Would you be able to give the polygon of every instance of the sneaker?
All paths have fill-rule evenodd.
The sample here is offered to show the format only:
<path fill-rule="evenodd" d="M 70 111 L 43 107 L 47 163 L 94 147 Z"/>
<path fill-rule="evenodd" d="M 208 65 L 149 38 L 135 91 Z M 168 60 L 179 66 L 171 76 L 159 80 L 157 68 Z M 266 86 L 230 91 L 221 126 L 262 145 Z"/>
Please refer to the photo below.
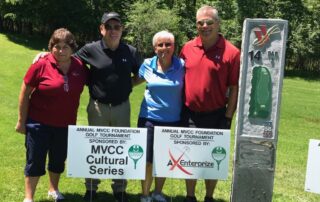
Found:
<path fill-rule="evenodd" d="M 204 199 L 204 202 L 214 202 L 216 201 L 212 198 L 214 197 L 207 197 L 207 195 Z"/>
<path fill-rule="evenodd" d="M 97 194 L 95 190 L 88 190 L 85 192 L 85 196 L 84 194 L 83 199 L 86 201 L 90 201 L 98 199 L 97 198 Z"/>
<path fill-rule="evenodd" d="M 33 202 L 33 200 L 31 199 L 24 199 L 23 202 Z"/>
<path fill-rule="evenodd" d="M 195 196 L 186 196 L 186 199 L 185 197 L 184 202 L 197 202 L 197 200 Z"/>
<path fill-rule="evenodd" d="M 140 198 L 140 202 L 152 202 L 153 201 L 151 197 L 149 196 L 141 196 Z"/>
<path fill-rule="evenodd" d="M 129 202 L 128 199 L 127 193 L 125 192 L 115 192 L 117 193 L 113 193 L 114 197 L 116 200 L 116 202 Z"/>
<path fill-rule="evenodd" d="M 161 193 L 157 193 L 153 192 L 151 196 L 154 201 L 159 202 L 167 202 L 166 197 Z"/>
<path fill-rule="evenodd" d="M 54 200 L 56 201 L 54 202 L 59 202 L 64 200 L 65 199 L 63 195 L 58 191 L 51 191 L 53 192 L 48 191 L 48 198 L 50 198 Z"/>

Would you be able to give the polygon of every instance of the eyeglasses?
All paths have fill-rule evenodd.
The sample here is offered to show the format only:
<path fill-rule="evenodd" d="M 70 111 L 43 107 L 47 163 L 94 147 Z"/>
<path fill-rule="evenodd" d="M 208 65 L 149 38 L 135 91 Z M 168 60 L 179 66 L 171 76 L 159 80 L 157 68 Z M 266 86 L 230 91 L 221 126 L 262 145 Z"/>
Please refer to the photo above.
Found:
<path fill-rule="evenodd" d="M 167 48 L 172 46 L 172 43 L 160 43 L 156 45 L 159 47 L 164 47 L 165 46 Z"/>
<path fill-rule="evenodd" d="M 114 30 L 119 31 L 122 27 L 122 25 L 118 24 L 117 25 L 113 25 L 113 26 L 109 24 L 105 24 L 105 29 L 108 31 Z"/>
<path fill-rule="evenodd" d="M 204 26 L 204 24 L 207 24 L 208 26 L 211 25 L 212 25 L 216 22 L 212 19 L 203 19 L 205 20 L 201 20 L 197 21 L 197 25 Z"/>

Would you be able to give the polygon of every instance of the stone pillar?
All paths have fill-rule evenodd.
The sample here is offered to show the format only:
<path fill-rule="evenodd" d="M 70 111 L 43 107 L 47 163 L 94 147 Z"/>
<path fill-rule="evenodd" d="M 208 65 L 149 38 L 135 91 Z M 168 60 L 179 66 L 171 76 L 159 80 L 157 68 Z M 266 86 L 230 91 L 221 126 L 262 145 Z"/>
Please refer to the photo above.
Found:
<path fill-rule="evenodd" d="M 240 70 L 238 105 L 235 134 L 235 150 L 231 202 L 272 202 L 272 197 L 276 158 L 276 153 L 278 134 L 278 128 L 282 85 L 285 57 L 288 23 L 287 21 L 278 19 L 246 19 L 243 26 L 243 30 L 241 56 L 241 72 Z"/>

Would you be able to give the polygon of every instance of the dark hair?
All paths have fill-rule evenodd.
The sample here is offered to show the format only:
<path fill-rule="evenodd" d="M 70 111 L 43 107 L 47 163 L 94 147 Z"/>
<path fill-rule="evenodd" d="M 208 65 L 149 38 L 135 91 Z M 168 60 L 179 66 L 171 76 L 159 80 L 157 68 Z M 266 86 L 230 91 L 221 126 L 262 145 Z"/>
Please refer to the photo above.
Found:
<path fill-rule="evenodd" d="M 48 47 L 49 51 L 51 51 L 54 45 L 55 45 L 60 42 L 64 42 L 70 46 L 74 52 L 78 46 L 75 39 L 74 35 L 68 30 L 64 28 L 59 28 L 54 31 L 49 41 Z"/>

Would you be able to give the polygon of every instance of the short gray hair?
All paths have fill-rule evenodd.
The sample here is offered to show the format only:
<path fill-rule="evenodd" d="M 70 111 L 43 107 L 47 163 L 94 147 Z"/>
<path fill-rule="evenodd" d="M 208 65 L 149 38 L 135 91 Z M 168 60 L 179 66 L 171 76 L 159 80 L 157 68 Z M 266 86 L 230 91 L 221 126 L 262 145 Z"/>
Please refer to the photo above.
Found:
<path fill-rule="evenodd" d="M 218 10 L 214 7 L 206 5 L 205 5 L 201 7 L 197 10 L 196 16 L 198 16 L 200 13 L 208 11 L 212 12 L 214 19 L 217 19 L 215 20 L 220 21 L 219 15 L 218 14 Z"/>
<path fill-rule="evenodd" d="M 160 31 L 156 33 L 153 37 L 152 43 L 153 45 L 153 47 L 155 47 L 158 39 L 161 38 L 167 38 L 171 39 L 174 44 L 175 40 L 174 35 L 170 32 L 166 30 L 162 30 L 164 31 Z"/>

